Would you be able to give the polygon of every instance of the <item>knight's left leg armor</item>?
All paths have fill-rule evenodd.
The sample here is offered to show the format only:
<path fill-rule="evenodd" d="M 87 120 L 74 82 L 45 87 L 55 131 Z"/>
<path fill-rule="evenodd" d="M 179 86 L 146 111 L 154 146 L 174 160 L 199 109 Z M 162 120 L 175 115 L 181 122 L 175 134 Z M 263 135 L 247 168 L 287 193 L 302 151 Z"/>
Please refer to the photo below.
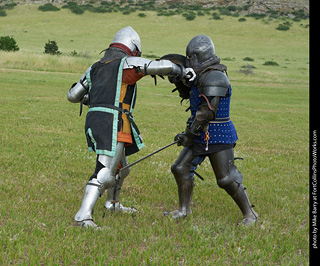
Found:
<path fill-rule="evenodd" d="M 109 211 L 117 211 L 115 212 L 121 211 L 127 213 L 133 213 L 137 211 L 135 208 L 131 207 L 125 207 L 120 203 L 119 198 L 122 186 L 125 178 L 129 175 L 130 171 L 130 167 L 125 170 L 120 172 L 118 170 L 117 172 L 114 186 L 110 187 L 107 191 L 107 200 L 105 203 L 104 207 Z M 126 156 L 125 157 L 125 152 L 124 150 L 121 159 L 121 167 L 126 167 L 124 166 L 128 165 L 128 160 Z"/>
<path fill-rule="evenodd" d="M 179 205 L 178 209 L 169 213 L 164 213 L 164 215 L 171 215 L 173 219 L 185 218 L 188 214 L 192 213 L 191 209 L 192 199 L 193 194 L 194 180 L 193 176 L 190 177 L 190 172 L 191 162 L 194 157 L 191 149 L 185 147 L 180 154 L 176 162 L 172 165 L 171 170 L 175 178 L 178 187 Z"/>
<path fill-rule="evenodd" d="M 116 156 L 112 157 L 105 155 L 98 155 L 97 159 L 97 163 L 95 173 L 91 177 L 89 181 L 86 186 L 84 195 L 81 206 L 74 218 L 77 225 L 87 228 L 89 227 L 98 228 L 98 227 L 93 221 L 92 215 L 94 207 L 99 197 L 103 195 L 104 191 L 109 188 L 114 186 L 115 182 L 115 176 L 119 162 L 121 158 L 124 147 L 124 143 L 118 141 L 116 149 Z"/>
<path fill-rule="evenodd" d="M 216 153 L 210 154 L 209 158 L 215 173 L 217 179 L 217 183 L 219 187 L 224 189 L 232 198 L 238 206 L 242 212 L 243 216 L 242 225 L 250 225 L 256 222 L 258 215 L 253 209 L 251 205 L 242 182 L 243 180 L 243 176 L 241 172 L 237 170 L 236 166 L 234 164 L 234 158 L 233 149 L 229 149 Z"/>

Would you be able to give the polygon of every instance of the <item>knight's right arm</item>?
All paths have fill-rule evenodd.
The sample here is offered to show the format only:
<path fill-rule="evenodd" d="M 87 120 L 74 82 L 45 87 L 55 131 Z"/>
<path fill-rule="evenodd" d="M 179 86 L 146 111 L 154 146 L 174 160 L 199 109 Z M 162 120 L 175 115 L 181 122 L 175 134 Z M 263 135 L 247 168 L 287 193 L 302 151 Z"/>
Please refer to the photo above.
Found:
<path fill-rule="evenodd" d="M 196 76 L 192 68 L 186 68 L 181 65 L 177 65 L 168 60 L 164 60 L 154 61 L 147 59 L 139 57 L 128 57 L 125 61 L 123 69 L 133 68 L 142 73 L 146 75 L 152 75 L 173 76 L 177 76 L 183 79 L 188 79 L 193 80 Z"/>
<path fill-rule="evenodd" d="M 83 97 L 87 94 L 89 89 L 89 85 L 87 80 L 86 77 L 89 72 L 90 72 L 91 68 L 91 65 L 85 72 L 83 76 L 81 78 L 77 83 L 73 84 L 68 93 L 67 98 L 70 102 L 75 103 L 79 103 Z"/>

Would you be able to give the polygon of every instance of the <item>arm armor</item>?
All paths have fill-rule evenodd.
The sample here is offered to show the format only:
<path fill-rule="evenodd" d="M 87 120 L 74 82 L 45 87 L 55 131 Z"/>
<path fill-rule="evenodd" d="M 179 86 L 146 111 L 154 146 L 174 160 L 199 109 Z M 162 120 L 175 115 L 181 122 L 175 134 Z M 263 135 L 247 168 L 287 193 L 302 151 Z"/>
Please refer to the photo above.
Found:
<path fill-rule="evenodd" d="M 87 94 L 89 87 L 88 81 L 86 79 L 86 75 L 90 72 L 91 68 L 91 65 L 86 71 L 79 81 L 77 83 L 73 84 L 68 93 L 67 98 L 70 102 L 75 103 L 79 103 L 83 97 Z"/>
<path fill-rule="evenodd" d="M 202 104 L 199 108 L 196 114 L 196 118 L 193 121 L 191 125 L 186 128 L 185 132 L 178 134 L 175 138 L 175 140 L 179 140 L 181 141 L 177 144 L 187 147 L 193 144 L 193 139 L 197 136 L 199 136 L 201 131 L 207 131 L 208 121 L 214 119 L 214 112 L 209 108 L 207 104 Z"/>
<path fill-rule="evenodd" d="M 153 75 L 174 76 L 178 76 L 182 77 L 186 75 L 186 73 L 184 73 L 185 68 L 179 66 L 175 64 L 168 60 L 164 60 L 154 61 L 147 59 L 139 57 L 128 57 L 125 61 L 123 69 L 132 68 L 134 68 L 140 72 L 147 75 Z"/>
<path fill-rule="evenodd" d="M 201 105 L 196 113 L 196 116 L 194 120 L 189 127 L 186 128 L 186 132 L 190 131 L 190 134 L 191 132 L 193 136 L 196 136 L 200 135 L 200 131 L 204 131 L 204 133 L 207 129 L 208 123 L 209 121 L 214 119 L 215 118 L 215 114 L 213 110 L 211 110 L 207 104 L 202 104 L 204 105 Z"/>

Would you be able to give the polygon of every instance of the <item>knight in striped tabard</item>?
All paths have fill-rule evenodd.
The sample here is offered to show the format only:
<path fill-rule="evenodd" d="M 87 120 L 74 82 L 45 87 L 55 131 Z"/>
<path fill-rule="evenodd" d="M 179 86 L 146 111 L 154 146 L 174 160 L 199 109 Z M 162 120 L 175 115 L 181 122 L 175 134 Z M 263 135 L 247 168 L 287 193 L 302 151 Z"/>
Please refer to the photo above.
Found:
<path fill-rule="evenodd" d="M 124 179 L 129 173 L 129 169 L 119 172 L 120 168 L 128 164 L 127 156 L 139 151 L 144 145 L 138 129 L 133 120 L 132 114 L 136 100 L 137 90 L 136 81 L 147 75 L 164 75 L 191 80 L 196 76 L 192 69 L 177 65 L 168 60 L 152 61 L 141 57 L 141 43 L 139 35 L 129 26 L 118 31 L 109 47 L 102 58 L 91 66 L 87 70 L 78 83 L 74 84 L 68 92 L 68 100 L 74 103 L 80 102 L 89 106 L 85 126 L 85 132 L 89 150 L 97 153 L 96 167 L 86 186 L 81 206 L 74 218 L 77 226 L 98 228 L 92 217 L 93 209 L 99 197 L 107 190 L 107 200 L 104 206 L 109 211 L 135 212 L 135 208 L 124 207 L 119 201 L 119 195 Z"/>

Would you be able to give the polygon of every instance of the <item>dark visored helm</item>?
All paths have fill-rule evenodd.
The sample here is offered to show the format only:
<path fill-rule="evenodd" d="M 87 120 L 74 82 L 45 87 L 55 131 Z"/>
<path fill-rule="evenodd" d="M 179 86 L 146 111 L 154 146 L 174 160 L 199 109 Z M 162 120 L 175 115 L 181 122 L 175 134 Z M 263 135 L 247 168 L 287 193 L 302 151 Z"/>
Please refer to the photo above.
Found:
<path fill-rule="evenodd" d="M 205 67 L 210 65 L 215 59 L 216 58 L 215 53 L 215 48 L 213 42 L 208 36 L 204 35 L 197 35 L 190 41 L 186 49 L 186 55 L 189 60 L 190 64 L 190 65 L 195 71 L 200 70 Z"/>

